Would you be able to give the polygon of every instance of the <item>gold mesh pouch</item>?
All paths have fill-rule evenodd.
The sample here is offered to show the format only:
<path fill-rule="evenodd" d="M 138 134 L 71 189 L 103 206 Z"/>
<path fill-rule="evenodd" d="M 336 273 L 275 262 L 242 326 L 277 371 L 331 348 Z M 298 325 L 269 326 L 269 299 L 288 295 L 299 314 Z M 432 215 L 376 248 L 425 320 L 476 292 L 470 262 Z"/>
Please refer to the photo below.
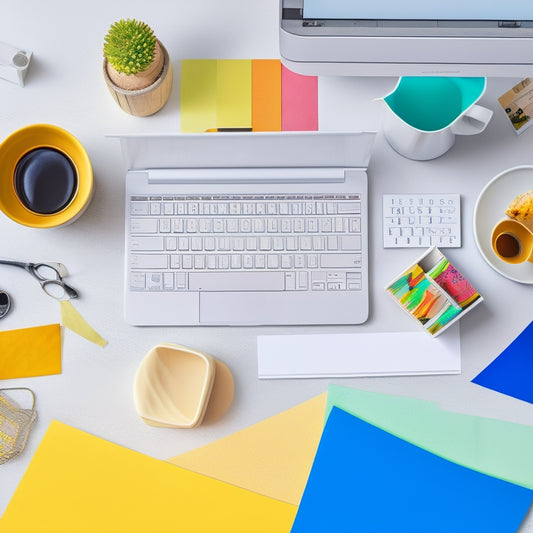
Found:
<path fill-rule="evenodd" d="M 9 389 L 0 389 L 0 465 L 20 454 L 25 446 L 32 427 L 37 417 L 37 413 L 34 408 L 35 404 L 35 397 L 32 391 L 26 388 L 13 388 Z M 22 408 L 11 398 L 6 393 L 6 391 L 16 391 L 27 391 L 31 396 L 31 408 Z"/>

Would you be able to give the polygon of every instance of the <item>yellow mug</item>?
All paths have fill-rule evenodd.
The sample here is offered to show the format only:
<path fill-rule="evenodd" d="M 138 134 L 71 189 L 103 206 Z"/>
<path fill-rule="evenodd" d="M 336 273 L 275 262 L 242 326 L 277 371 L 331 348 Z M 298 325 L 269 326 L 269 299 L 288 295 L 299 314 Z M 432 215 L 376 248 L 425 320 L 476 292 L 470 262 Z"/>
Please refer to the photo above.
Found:
<path fill-rule="evenodd" d="M 533 262 L 533 232 L 519 221 L 512 219 L 503 219 L 494 228 L 492 234 L 492 247 L 495 253 L 501 260 L 511 264 L 518 264 L 526 261 Z"/>
<path fill-rule="evenodd" d="M 33 124 L 17 130 L 0 143 L 0 211 L 19 224 L 36 228 L 49 228 L 71 223 L 83 213 L 90 203 L 94 192 L 93 173 L 89 156 L 80 142 L 69 132 L 57 126 L 48 124 Z M 37 187 L 27 199 L 24 195 L 27 190 L 23 179 L 19 179 L 18 169 L 27 169 L 26 165 L 34 164 L 28 158 L 41 151 L 55 156 L 71 166 L 75 185 L 64 192 L 50 190 L 54 208 L 41 210 L 33 207 L 44 202 L 36 202 L 41 194 Z M 43 172 L 38 173 L 38 185 L 46 190 L 47 181 Z M 57 185 L 64 184 L 64 180 L 53 179 L 52 182 Z"/>

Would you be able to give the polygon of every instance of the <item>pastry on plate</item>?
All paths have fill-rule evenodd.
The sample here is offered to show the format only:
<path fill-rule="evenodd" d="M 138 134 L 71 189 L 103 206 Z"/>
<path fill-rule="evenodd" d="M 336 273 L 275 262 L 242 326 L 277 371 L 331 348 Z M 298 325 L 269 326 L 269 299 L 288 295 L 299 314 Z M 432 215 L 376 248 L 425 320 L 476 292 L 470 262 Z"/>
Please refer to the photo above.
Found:
<path fill-rule="evenodd" d="M 509 206 L 505 212 L 509 217 L 518 221 L 526 225 L 529 229 L 533 231 L 533 190 L 529 191 L 519 195 L 509 204 Z"/>

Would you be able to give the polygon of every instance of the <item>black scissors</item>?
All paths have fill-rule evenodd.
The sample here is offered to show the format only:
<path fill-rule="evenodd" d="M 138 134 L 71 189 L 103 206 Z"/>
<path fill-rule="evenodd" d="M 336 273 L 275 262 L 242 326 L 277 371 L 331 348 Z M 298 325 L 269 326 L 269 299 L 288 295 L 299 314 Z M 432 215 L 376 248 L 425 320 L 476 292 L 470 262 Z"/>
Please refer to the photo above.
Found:
<path fill-rule="evenodd" d="M 78 298 L 79 294 L 75 289 L 68 285 L 63 280 L 63 276 L 67 276 L 67 270 L 63 264 L 54 262 L 42 263 L 26 263 L 17 261 L 0 259 L 0 264 L 15 266 L 25 270 L 37 280 L 46 294 L 58 300 L 71 299 Z"/>

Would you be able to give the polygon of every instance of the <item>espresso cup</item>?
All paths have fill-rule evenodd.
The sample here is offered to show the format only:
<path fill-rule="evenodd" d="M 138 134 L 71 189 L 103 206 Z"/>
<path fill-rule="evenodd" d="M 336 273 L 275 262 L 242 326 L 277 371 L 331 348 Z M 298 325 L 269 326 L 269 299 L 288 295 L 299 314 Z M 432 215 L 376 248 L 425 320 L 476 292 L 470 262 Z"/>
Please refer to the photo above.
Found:
<path fill-rule="evenodd" d="M 526 261 L 533 262 L 533 233 L 525 225 L 514 219 L 504 219 L 497 224 L 493 229 L 491 241 L 493 250 L 499 259 L 510 264 L 518 264 Z"/>

